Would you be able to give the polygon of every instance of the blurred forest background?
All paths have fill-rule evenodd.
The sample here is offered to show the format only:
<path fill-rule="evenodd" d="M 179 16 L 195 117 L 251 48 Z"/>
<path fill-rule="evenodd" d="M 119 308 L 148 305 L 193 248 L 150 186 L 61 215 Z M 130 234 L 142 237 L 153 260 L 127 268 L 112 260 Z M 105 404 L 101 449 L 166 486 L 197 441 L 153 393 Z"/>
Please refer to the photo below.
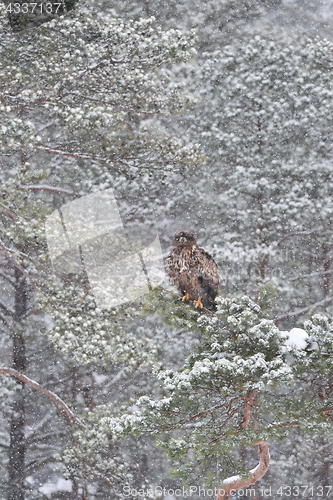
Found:
<path fill-rule="evenodd" d="M 145 309 L 145 301 L 97 314 L 84 273 L 68 275 L 54 272 L 48 257 L 44 226 L 45 216 L 76 198 L 113 187 L 126 232 L 131 242 L 142 236 L 145 245 L 157 229 L 165 256 L 169 253 L 174 233 L 181 229 L 193 231 L 199 244 L 212 253 L 221 273 L 222 297 L 247 295 L 255 301 L 265 296 L 270 317 L 281 330 L 303 327 L 304 321 L 316 312 L 333 313 L 333 247 L 332 243 L 333 187 L 333 2 L 316 0 L 121 0 L 96 2 L 80 2 L 64 16 L 27 28 L 23 17 L 7 15 L 9 2 L 0 11 L 0 165 L 1 187 L 0 214 L 0 363 L 24 373 L 63 399 L 77 416 L 112 402 L 116 414 L 133 405 L 140 395 L 165 396 L 150 367 L 159 360 L 167 367 L 179 368 L 199 337 L 189 326 L 192 306 L 183 304 L 189 316 L 182 321 L 179 306 L 168 293 Z M 122 499 L 121 489 L 112 487 L 126 478 L 133 485 L 151 484 L 179 485 L 178 479 L 168 477 L 169 461 L 151 438 L 129 438 L 115 448 L 106 441 L 102 455 L 96 459 L 92 438 L 81 445 L 81 458 L 68 444 L 71 429 L 49 399 L 23 382 L 0 375 L 0 497 L 9 500 Z M 282 441 L 271 444 L 271 468 L 261 482 L 265 488 L 275 485 L 333 485 L 333 438 L 295 432 Z M 238 456 L 246 470 L 256 464 L 256 453 L 242 448 Z M 81 469 L 86 461 L 93 473 L 86 477 Z M 171 314 L 179 315 L 178 324 L 168 320 Z M 221 475 L 233 474 L 232 462 Z"/>

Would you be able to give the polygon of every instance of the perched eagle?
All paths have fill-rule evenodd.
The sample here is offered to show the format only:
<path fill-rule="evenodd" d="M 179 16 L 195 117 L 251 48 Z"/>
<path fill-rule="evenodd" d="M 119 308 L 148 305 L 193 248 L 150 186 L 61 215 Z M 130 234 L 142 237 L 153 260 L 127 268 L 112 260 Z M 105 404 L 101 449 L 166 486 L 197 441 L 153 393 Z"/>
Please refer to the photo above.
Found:
<path fill-rule="evenodd" d="M 195 237 L 192 232 L 184 231 L 178 231 L 174 237 L 173 248 L 167 258 L 167 267 L 168 273 L 171 283 L 177 287 L 184 299 L 193 300 L 196 307 L 212 307 L 216 296 L 220 293 L 220 277 L 218 268 L 211 254 L 197 245 Z"/>

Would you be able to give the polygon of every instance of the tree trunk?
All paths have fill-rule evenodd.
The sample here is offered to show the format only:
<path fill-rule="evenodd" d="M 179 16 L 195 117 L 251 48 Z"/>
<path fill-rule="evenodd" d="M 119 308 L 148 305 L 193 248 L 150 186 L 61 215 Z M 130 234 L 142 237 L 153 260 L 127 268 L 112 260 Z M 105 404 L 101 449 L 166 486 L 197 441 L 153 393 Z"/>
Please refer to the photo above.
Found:
<path fill-rule="evenodd" d="M 221 488 L 219 488 L 216 500 L 226 500 L 234 496 L 238 489 L 245 488 L 255 483 L 263 477 L 266 473 L 268 471 L 270 458 L 269 453 L 268 442 L 264 441 L 259 441 L 256 443 L 258 446 L 259 464 L 253 469 L 249 471 L 248 477 L 245 477 L 238 475 L 227 478 L 222 482 Z M 248 427 L 251 419 L 254 402 L 258 392 L 257 390 L 251 390 L 245 399 L 243 419 L 242 426 L 244 429 Z"/>
<path fill-rule="evenodd" d="M 12 408 L 12 414 L 10 426 L 10 441 L 8 471 L 8 500 L 24 500 L 24 486 L 23 481 L 24 473 L 25 451 L 25 436 L 24 432 L 25 420 L 25 385 L 21 380 L 17 380 L 17 389 Z M 25 278 L 22 274 L 19 269 L 15 269 L 15 315 L 14 319 L 19 323 L 27 312 L 27 297 L 28 287 Z M 19 372 L 23 372 L 26 366 L 25 344 L 23 334 L 20 326 L 18 323 L 13 336 L 13 356 L 12 367 Z"/>
<path fill-rule="evenodd" d="M 258 447 L 258 452 L 260 461 L 258 465 L 253 469 L 249 473 L 248 479 L 238 475 L 237 476 L 233 476 L 224 480 L 221 487 L 218 491 L 217 498 L 216 500 L 225 500 L 231 497 L 235 496 L 235 494 L 238 489 L 245 488 L 250 485 L 255 483 L 259 480 L 265 475 L 268 470 L 270 457 L 269 455 L 268 442 L 262 441 L 257 443 Z"/>

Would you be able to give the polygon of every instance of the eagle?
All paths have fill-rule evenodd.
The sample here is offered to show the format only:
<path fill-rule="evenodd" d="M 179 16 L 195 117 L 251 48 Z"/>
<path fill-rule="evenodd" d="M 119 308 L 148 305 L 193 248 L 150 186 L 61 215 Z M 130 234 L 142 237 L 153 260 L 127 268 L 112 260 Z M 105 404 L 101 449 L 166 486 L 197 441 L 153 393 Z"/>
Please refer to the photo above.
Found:
<path fill-rule="evenodd" d="M 211 254 L 204 249 L 198 246 L 193 232 L 187 231 L 179 231 L 174 236 L 173 247 L 167 258 L 167 270 L 171 283 L 177 287 L 182 296 L 182 300 L 192 300 L 196 307 L 213 309 L 214 301 L 217 295 L 220 294 L 220 277 L 219 270 Z"/>

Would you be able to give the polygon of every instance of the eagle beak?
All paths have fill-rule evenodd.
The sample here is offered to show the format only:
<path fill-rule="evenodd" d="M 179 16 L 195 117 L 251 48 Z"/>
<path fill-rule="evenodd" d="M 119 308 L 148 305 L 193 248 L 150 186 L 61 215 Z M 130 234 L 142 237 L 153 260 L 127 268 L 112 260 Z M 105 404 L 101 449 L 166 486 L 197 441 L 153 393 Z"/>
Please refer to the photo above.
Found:
<path fill-rule="evenodd" d="M 181 237 L 180 240 L 181 243 L 183 243 L 187 241 L 185 237 Z"/>

